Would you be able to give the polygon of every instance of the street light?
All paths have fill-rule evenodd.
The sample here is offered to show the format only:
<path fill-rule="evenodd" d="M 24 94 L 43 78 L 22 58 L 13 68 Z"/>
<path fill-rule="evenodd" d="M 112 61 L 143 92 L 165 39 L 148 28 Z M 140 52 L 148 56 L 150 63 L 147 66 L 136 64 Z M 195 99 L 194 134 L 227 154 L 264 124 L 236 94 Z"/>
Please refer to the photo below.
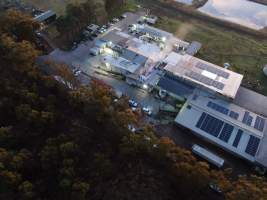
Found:
<path fill-rule="evenodd" d="M 146 89 L 148 89 L 148 85 L 147 84 L 143 84 L 143 88 Z"/>

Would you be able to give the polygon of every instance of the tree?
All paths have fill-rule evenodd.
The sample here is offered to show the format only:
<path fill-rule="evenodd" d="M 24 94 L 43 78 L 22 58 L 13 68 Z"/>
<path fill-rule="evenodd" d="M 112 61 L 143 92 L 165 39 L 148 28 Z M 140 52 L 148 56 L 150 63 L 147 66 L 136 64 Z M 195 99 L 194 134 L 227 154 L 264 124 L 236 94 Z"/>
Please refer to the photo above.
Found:
<path fill-rule="evenodd" d="M 254 176 L 240 176 L 238 180 L 233 183 L 232 191 L 231 189 L 228 193 L 227 191 L 226 198 L 228 200 L 249 200 L 254 199 L 261 200 L 265 200 L 267 196 L 267 183 L 265 179 L 266 178 Z"/>
<path fill-rule="evenodd" d="M 38 29 L 40 25 L 29 16 L 22 13 L 16 10 L 8 10 L 7 12 L 1 15 L 0 20 L 0 32 L 3 32 L 16 39 L 16 41 L 20 41 L 25 40 L 32 42 L 36 41 L 35 40 L 35 31 L 38 30 Z"/>
<path fill-rule="evenodd" d="M 21 194 L 21 195 L 23 198 L 24 199 L 33 199 L 34 195 L 34 187 L 32 183 L 28 181 L 26 181 L 22 182 L 19 186 L 18 189 Z"/>

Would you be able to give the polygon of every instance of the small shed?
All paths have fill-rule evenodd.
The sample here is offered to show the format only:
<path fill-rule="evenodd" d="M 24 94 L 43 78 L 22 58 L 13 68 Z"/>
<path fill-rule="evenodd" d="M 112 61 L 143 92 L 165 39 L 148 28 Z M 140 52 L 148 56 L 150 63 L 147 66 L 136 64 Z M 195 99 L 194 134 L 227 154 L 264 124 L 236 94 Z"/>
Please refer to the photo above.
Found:
<path fill-rule="evenodd" d="M 52 22 L 56 20 L 56 13 L 54 11 L 50 10 L 47 11 L 35 17 L 34 20 L 41 23 L 47 23 L 47 24 Z"/>
<path fill-rule="evenodd" d="M 202 46 L 202 44 L 196 41 L 193 41 L 187 48 L 186 53 L 192 56 L 193 56 L 199 51 Z"/>

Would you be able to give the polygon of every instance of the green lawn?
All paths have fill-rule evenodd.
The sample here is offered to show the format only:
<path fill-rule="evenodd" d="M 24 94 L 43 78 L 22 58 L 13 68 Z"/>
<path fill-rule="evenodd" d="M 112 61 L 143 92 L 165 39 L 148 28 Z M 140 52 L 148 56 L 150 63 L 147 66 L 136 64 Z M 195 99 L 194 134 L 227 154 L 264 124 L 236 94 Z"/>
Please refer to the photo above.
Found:
<path fill-rule="evenodd" d="M 137 11 L 138 7 L 137 9 L 137 5 L 134 0 L 129 0 L 121 7 L 116 8 L 118 9 L 113 10 L 111 14 L 109 16 L 110 19 L 114 18 L 112 17 L 117 17 L 128 11 L 130 12 L 134 12 Z"/>
<path fill-rule="evenodd" d="M 263 94 L 267 95 L 267 77 L 263 76 L 262 69 L 267 62 L 267 40 L 260 40 L 254 37 L 237 33 L 233 31 L 227 30 L 217 26 L 209 24 L 199 23 L 193 20 L 181 20 L 164 17 L 159 19 L 158 27 L 173 33 L 179 37 L 187 41 L 197 41 L 201 42 L 203 46 L 197 57 L 222 66 L 224 62 L 228 62 L 232 65 L 231 70 L 238 72 L 244 75 L 243 85 Z"/>

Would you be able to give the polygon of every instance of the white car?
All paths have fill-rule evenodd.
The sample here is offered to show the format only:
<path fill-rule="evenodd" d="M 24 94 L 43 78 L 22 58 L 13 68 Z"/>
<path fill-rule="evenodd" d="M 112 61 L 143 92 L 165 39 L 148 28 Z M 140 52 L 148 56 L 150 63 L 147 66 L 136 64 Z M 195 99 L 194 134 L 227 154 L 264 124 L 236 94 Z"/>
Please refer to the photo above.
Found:
<path fill-rule="evenodd" d="M 147 107 L 143 107 L 142 109 L 144 113 L 146 113 L 149 117 L 152 113 L 151 109 Z"/>
<path fill-rule="evenodd" d="M 107 29 L 103 28 L 101 28 L 98 32 L 101 34 L 107 31 Z"/>
<path fill-rule="evenodd" d="M 138 109 L 135 107 L 131 107 L 132 112 L 133 111 L 136 111 Z"/>
<path fill-rule="evenodd" d="M 81 70 L 78 70 L 74 72 L 74 75 L 77 76 L 81 74 Z"/>
<path fill-rule="evenodd" d="M 133 125 L 129 124 L 128 125 L 128 130 L 129 130 L 134 133 L 136 130 L 136 129 Z"/>
<path fill-rule="evenodd" d="M 129 106 L 132 107 L 137 107 L 138 105 L 138 103 L 131 99 L 129 101 Z"/>
<path fill-rule="evenodd" d="M 113 18 L 112 21 L 116 23 L 120 21 L 119 20 L 118 18 Z"/>

